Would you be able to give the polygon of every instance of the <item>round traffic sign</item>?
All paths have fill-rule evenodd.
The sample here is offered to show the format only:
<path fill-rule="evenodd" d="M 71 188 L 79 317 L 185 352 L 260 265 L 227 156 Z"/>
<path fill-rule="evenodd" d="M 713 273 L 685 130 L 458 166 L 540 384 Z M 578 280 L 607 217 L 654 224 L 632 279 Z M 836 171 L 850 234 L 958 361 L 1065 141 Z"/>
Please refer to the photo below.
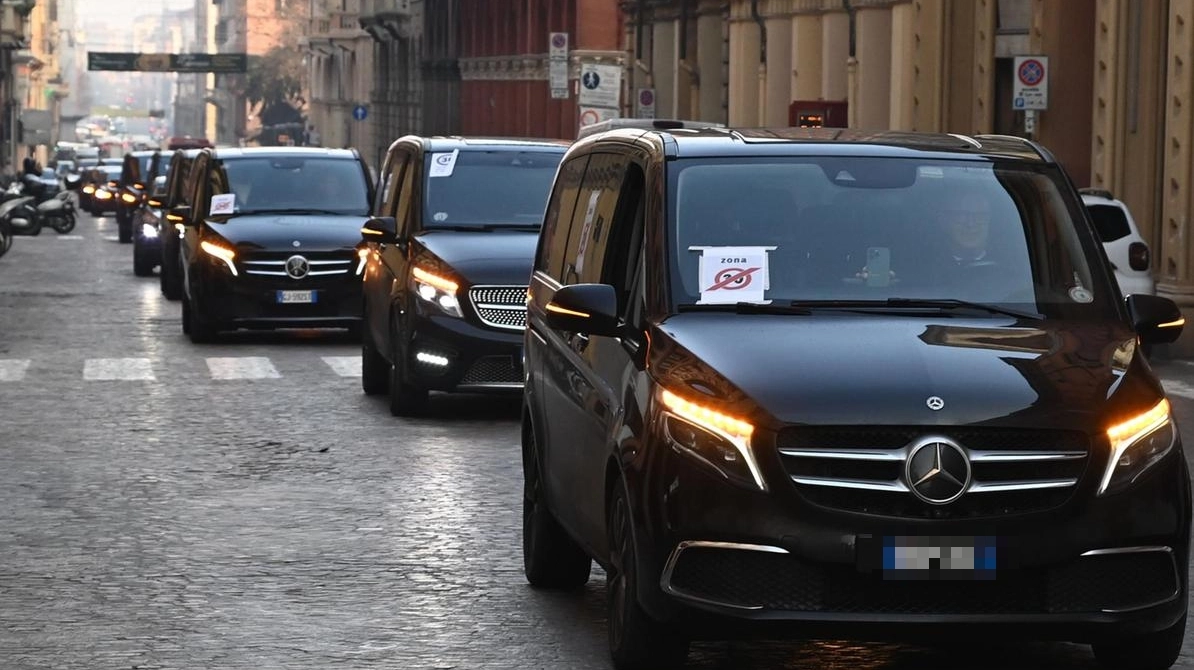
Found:
<path fill-rule="evenodd" d="M 594 109 L 586 109 L 581 112 L 580 117 L 580 123 L 582 126 L 591 125 L 599 122 L 600 118 L 599 112 Z"/>
<path fill-rule="evenodd" d="M 1018 69 L 1017 75 L 1022 84 L 1029 86 L 1035 86 L 1040 84 L 1044 78 L 1045 74 L 1045 69 L 1043 63 L 1036 59 L 1027 59 L 1022 62 Z"/>
<path fill-rule="evenodd" d="M 593 90 L 598 88 L 601 81 L 601 76 L 595 71 L 591 70 L 583 73 L 582 76 L 582 84 L 587 89 Z"/>
<path fill-rule="evenodd" d="M 562 33 L 553 33 L 551 40 L 551 45 L 553 48 L 560 49 L 564 48 L 566 44 L 566 36 Z"/>
<path fill-rule="evenodd" d="M 639 92 L 639 103 L 643 106 L 650 106 L 654 104 L 655 100 L 655 95 L 653 90 L 649 89 L 641 89 Z"/>

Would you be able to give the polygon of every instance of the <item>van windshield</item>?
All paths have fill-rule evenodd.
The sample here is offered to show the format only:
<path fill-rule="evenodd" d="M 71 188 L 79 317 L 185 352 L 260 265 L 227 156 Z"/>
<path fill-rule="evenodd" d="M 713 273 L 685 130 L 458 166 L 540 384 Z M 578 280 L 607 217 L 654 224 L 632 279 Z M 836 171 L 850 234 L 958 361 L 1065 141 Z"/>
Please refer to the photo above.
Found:
<path fill-rule="evenodd" d="M 669 174 L 669 240 L 673 301 L 677 304 L 791 303 L 814 304 L 827 300 L 856 305 L 925 301 L 966 301 L 1054 318 L 1114 318 L 1119 297 L 1101 262 L 1096 241 L 1085 225 L 1081 206 L 1055 168 L 1003 162 L 826 156 L 677 160 Z"/>
<path fill-rule="evenodd" d="M 234 197 L 234 212 L 242 214 L 277 212 L 306 211 L 363 216 L 368 214 L 368 191 L 365 175 L 358 160 L 346 158 L 291 156 L 248 156 L 221 160 L 230 190 Z"/>
<path fill-rule="evenodd" d="M 431 229 L 439 227 L 486 227 L 490 226 L 541 227 L 553 179 L 564 151 L 559 152 L 502 150 L 496 151 L 471 150 L 431 153 L 426 157 L 425 227 Z"/>

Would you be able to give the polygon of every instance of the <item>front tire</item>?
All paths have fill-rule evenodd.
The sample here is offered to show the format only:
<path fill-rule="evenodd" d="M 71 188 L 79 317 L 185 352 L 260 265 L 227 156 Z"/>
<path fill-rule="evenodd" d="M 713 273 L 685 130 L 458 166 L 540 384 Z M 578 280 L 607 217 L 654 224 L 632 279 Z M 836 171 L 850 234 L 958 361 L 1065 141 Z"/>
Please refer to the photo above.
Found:
<path fill-rule="evenodd" d="M 1179 621 L 1169 628 L 1153 633 L 1129 639 L 1092 644 L 1092 650 L 1096 659 L 1100 665 L 1108 670 L 1167 670 L 1175 663 L 1180 653 L 1185 635 L 1186 614 Z"/>
<path fill-rule="evenodd" d="M 420 416 L 426 412 L 429 400 L 428 390 L 407 382 L 403 370 L 401 348 L 395 343 L 389 378 L 390 413 L 394 416 Z"/>
<path fill-rule="evenodd" d="M 644 611 L 638 601 L 639 569 L 627 494 L 620 480 L 615 486 L 608 510 L 608 528 L 611 566 L 607 576 L 608 631 L 611 657 L 617 670 L 662 670 L 683 666 L 690 641 L 653 619 Z"/>
<path fill-rule="evenodd" d="M 138 242 L 141 238 L 139 237 L 134 239 L 133 266 L 135 276 L 142 277 L 151 276 L 156 263 L 155 258 L 143 248 Z"/>
<path fill-rule="evenodd" d="M 189 319 L 184 324 L 184 331 L 188 333 L 192 342 L 196 344 L 210 343 L 216 340 L 218 333 L 218 329 L 215 321 L 201 311 L 195 303 L 189 300 L 184 300 L 183 307 L 185 313 L 189 315 Z"/>
<path fill-rule="evenodd" d="M 131 243 L 133 240 L 133 227 L 131 218 L 123 219 L 118 214 L 118 241 L 123 244 Z"/>
<path fill-rule="evenodd" d="M 370 395 L 380 395 L 388 392 L 391 372 L 389 363 L 377 349 L 369 332 L 367 325 L 362 336 L 362 387 L 365 394 Z"/>
<path fill-rule="evenodd" d="M 522 541 L 523 545 L 524 573 L 529 583 L 535 588 L 568 590 L 580 588 L 589 581 L 592 561 L 582 548 L 571 538 L 555 518 L 548 507 L 543 490 L 538 450 L 533 427 L 528 422 L 523 426 L 522 453 L 524 480 Z"/>
<path fill-rule="evenodd" d="M 160 264 L 160 285 L 163 296 L 170 300 L 179 300 L 182 296 L 182 270 L 177 247 L 163 238 L 162 243 L 162 256 Z"/>

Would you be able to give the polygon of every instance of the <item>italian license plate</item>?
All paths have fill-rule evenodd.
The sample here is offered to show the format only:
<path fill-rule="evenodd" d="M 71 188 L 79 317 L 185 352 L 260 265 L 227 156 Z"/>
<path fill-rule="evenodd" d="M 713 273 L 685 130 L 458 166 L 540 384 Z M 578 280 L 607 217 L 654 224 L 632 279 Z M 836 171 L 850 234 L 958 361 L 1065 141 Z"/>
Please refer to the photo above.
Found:
<path fill-rule="evenodd" d="M 889 580 L 995 580 L 997 564 L 997 544 L 994 536 L 884 536 L 880 537 L 860 537 L 857 544 L 859 568 L 867 572 L 881 571 L 883 578 Z"/>
<path fill-rule="evenodd" d="M 311 290 L 305 291 L 280 290 L 276 292 L 276 301 L 280 304 L 309 304 L 317 302 L 317 296 L 316 292 Z"/>

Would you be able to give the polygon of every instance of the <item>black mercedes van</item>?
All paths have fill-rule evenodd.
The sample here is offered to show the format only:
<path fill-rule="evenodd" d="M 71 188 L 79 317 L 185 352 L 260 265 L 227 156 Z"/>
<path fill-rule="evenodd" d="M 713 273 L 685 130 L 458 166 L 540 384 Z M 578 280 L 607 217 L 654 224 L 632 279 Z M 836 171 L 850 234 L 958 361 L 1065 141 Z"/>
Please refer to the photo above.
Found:
<path fill-rule="evenodd" d="M 365 394 L 389 394 L 392 415 L 417 415 L 427 408 L 430 391 L 519 394 L 523 385 L 522 346 L 528 279 L 549 190 L 568 141 L 551 140 L 405 136 L 390 145 L 378 181 L 374 215 L 361 231 L 368 252 L 365 257 L 362 356 L 362 384 Z"/>
<path fill-rule="evenodd" d="M 1019 138 L 814 129 L 613 130 L 577 142 L 564 157 L 550 199 L 529 290 L 523 425 L 525 573 L 532 586 L 571 589 L 587 581 L 593 559 L 608 573 L 609 645 L 617 668 L 660 668 L 682 662 L 690 639 L 755 634 L 842 637 L 858 632 L 919 636 L 1041 637 L 1090 643 L 1105 666 L 1167 669 L 1180 653 L 1186 621 L 1190 504 L 1188 468 L 1169 403 L 1143 347 L 1175 340 L 1184 322 L 1174 302 L 1147 294 L 1123 297 L 1073 184 L 1047 149 Z"/>

